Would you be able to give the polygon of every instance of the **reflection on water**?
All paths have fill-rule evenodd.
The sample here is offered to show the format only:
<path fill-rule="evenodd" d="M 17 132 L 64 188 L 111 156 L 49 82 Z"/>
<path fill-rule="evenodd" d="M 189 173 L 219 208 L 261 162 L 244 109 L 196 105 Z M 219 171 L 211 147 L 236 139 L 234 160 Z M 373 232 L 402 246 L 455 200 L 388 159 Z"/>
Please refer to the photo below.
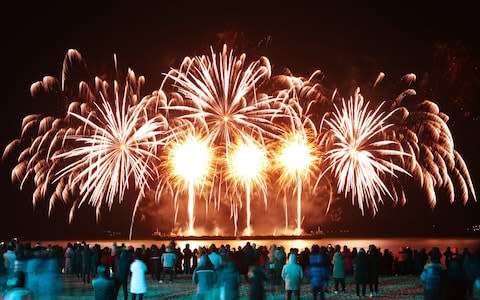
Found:
<path fill-rule="evenodd" d="M 183 249 L 188 242 L 191 248 L 195 248 L 201 246 L 208 246 L 213 243 L 218 246 L 222 244 L 228 244 L 233 247 L 244 246 L 248 241 L 257 245 L 262 245 L 271 246 L 272 244 L 284 246 L 287 250 L 291 248 L 297 248 L 302 249 L 306 247 L 310 248 L 313 244 L 326 245 L 330 244 L 335 245 L 346 245 L 350 248 L 356 247 L 359 248 L 368 248 L 368 245 L 373 244 L 382 249 L 389 249 L 396 252 L 400 247 L 408 246 L 415 249 L 424 248 L 429 249 L 433 247 L 439 247 L 442 251 L 449 247 L 457 247 L 460 251 L 464 248 L 468 248 L 472 251 L 480 248 L 480 239 L 476 238 L 414 238 L 406 237 L 384 238 L 330 238 L 326 237 L 318 240 L 310 239 L 261 239 L 241 240 L 227 239 L 223 240 L 219 239 L 189 240 L 176 240 L 177 245 Z M 169 240 L 116 240 L 117 246 L 123 243 L 137 247 L 144 245 L 149 248 L 153 243 L 154 245 L 168 244 Z M 114 241 L 110 240 L 86 240 L 90 245 L 98 244 L 102 247 L 111 247 Z M 64 246 L 69 242 L 76 242 L 67 240 L 55 241 L 44 240 L 40 242 L 44 245 L 55 244 Z"/>

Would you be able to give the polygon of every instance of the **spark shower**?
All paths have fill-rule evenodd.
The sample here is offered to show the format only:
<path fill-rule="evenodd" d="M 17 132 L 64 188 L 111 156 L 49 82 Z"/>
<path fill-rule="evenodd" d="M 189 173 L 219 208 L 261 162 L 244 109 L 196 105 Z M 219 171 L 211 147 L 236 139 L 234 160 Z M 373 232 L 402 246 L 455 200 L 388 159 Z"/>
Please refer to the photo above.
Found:
<path fill-rule="evenodd" d="M 391 99 L 365 99 L 360 90 L 344 99 L 337 90 L 324 87 L 320 70 L 306 77 L 289 74 L 273 74 L 269 60 L 265 56 L 248 62 L 245 54 L 237 55 L 225 46 L 219 53 L 212 49 L 209 55 L 186 57 L 180 65 L 165 73 L 159 89 L 144 96 L 140 94 L 146 78 L 137 77 L 131 68 L 122 77 L 114 54 L 114 74 L 112 78 L 74 76 L 89 72 L 79 51 L 69 50 L 66 54 L 60 79 L 48 76 L 30 86 L 32 97 L 45 97 L 51 101 L 60 99 L 66 109 L 56 116 L 40 112 L 25 116 L 22 122 L 20 136 L 6 146 L 2 159 L 16 157 L 17 161 L 10 178 L 22 189 L 33 186 L 33 206 L 43 200 L 47 201 L 49 215 L 59 200 L 70 208 L 69 220 L 72 221 L 81 205 L 87 204 L 96 208 L 98 219 L 102 207 L 125 201 L 135 201 L 130 228 L 131 239 L 136 212 L 142 204 L 155 202 L 172 203 L 160 213 L 173 216 L 172 233 L 187 235 L 212 234 L 196 221 L 198 215 L 205 215 L 203 223 L 215 218 L 220 225 L 217 231 L 236 235 L 269 234 L 301 234 L 305 213 L 304 205 L 308 200 L 310 210 L 322 209 L 326 214 L 335 198 L 349 200 L 362 211 L 379 212 L 378 204 L 388 199 L 405 204 L 408 196 L 402 187 L 413 183 L 423 190 L 430 205 L 436 206 L 438 190 L 446 191 L 450 202 L 459 197 L 465 203 L 471 196 L 477 201 L 468 169 L 461 155 L 455 150 L 452 135 L 447 124 L 448 118 L 433 101 L 420 99 L 412 87 L 416 79 L 415 74 L 407 74 L 401 80 L 406 83 L 406 89 Z M 268 230 L 255 228 L 255 219 L 266 219 Z M 374 84 L 374 88 L 379 85 L 385 75 L 381 72 Z"/>

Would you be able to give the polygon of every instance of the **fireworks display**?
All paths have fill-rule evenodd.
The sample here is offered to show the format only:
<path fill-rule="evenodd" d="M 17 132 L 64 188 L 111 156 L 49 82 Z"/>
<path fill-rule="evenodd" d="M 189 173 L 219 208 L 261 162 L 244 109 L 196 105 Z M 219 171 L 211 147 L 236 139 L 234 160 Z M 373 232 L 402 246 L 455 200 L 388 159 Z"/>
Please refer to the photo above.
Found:
<path fill-rule="evenodd" d="M 205 214 L 232 218 L 233 230 L 222 220 L 222 232 L 246 235 L 257 234 L 253 220 L 283 198 L 284 222 L 279 222 L 283 216 L 270 216 L 271 224 L 284 223 L 285 232 L 294 227 L 295 235 L 302 235 L 302 202 L 317 195 L 321 180 L 326 179 L 340 197 L 347 198 L 364 213 L 367 208 L 376 214 L 379 210 L 378 204 L 387 199 L 404 203 L 408 197 L 402 186 L 412 181 L 423 189 L 431 206 L 436 206 L 438 190 L 446 190 L 451 203 L 459 193 L 464 203 L 471 195 L 476 200 L 473 184 L 466 164 L 454 146 L 452 135 L 447 125 L 448 118 L 433 101 L 404 101 L 417 95 L 411 87 L 392 100 L 365 99 L 358 89 L 349 99 L 340 98 L 335 91 L 330 96 L 320 82 L 321 72 L 317 71 L 307 78 L 284 74 L 273 76 L 269 60 L 264 57 L 249 63 L 245 54 L 237 56 L 225 46 L 218 54 L 212 48 L 210 56 L 186 57 L 180 66 L 166 73 L 160 89 L 142 98 L 139 94 L 145 78 L 138 77 L 129 69 L 125 78 L 108 81 L 95 77 L 92 84 L 87 77 L 74 81 L 68 77 L 78 68 L 86 68 L 82 57 L 76 50 L 70 50 L 65 57 L 61 81 L 49 76 L 31 86 L 32 96 L 44 95 L 61 98 L 67 108 L 61 116 L 38 114 L 26 116 L 22 123 L 21 135 L 4 149 L 3 159 L 16 155 L 18 162 L 12 171 L 12 181 L 19 184 L 21 189 L 33 181 L 33 204 L 48 198 L 50 211 L 58 200 L 70 205 L 70 221 L 82 202 L 94 206 L 98 216 L 101 207 L 132 198 L 135 203 L 131 226 L 141 201 L 172 201 L 173 206 L 165 208 L 164 214 L 175 214 L 174 227 L 184 235 L 197 235 L 202 224 L 197 221 L 201 211 L 196 201 L 205 199 Z M 417 79 L 413 73 L 402 78 L 411 85 Z M 289 216 L 289 203 L 295 203 L 294 219 Z M 384 76 L 382 72 L 374 84 L 379 84 Z"/>

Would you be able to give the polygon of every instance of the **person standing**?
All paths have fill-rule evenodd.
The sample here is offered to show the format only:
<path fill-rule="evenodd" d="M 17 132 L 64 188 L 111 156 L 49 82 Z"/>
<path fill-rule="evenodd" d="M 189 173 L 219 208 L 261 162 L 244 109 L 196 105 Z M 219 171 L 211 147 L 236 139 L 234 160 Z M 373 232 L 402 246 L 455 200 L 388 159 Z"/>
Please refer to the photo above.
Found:
<path fill-rule="evenodd" d="M 67 248 L 65 251 L 64 256 L 65 260 L 64 265 L 64 273 L 67 274 L 71 274 L 73 273 L 74 265 L 73 267 L 74 259 L 74 250 L 72 245 L 70 242 L 67 244 Z"/>
<path fill-rule="evenodd" d="M 184 273 L 187 274 L 191 274 L 192 272 L 192 258 L 193 254 L 189 244 L 187 243 L 184 249 L 183 248 L 184 261 L 183 259 L 184 265 Z"/>
<path fill-rule="evenodd" d="M 368 277 L 368 263 L 366 254 L 364 249 L 360 247 L 360 249 L 357 256 L 354 260 L 353 264 L 354 270 L 354 278 L 356 286 L 356 291 L 357 297 L 363 296 L 364 298 L 366 295 L 366 285 Z M 360 295 L 360 285 L 362 288 L 362 295 Z"/>
<path fill-rule="evenodd" d="M 152 279 L 158 282 L 160 279 L 160 251 L 156 245 L 152 245 L 150 252 L 151 273 Z"/>
<path fill-rule="evenodd" d="M 279 246 L 275 251 L 275 253 L 272 252 L 272 261 L 274 264 L 274 279 L 273 277 L 274 286 L 281 286 L 282 282 L 281 273 L 283 267 L 286 263 L 286 254 L 283 246 Z"/>
<path fill-rule="evenodd" d="M 463 267 L 463 259 L 459 253 L 457 247 L 452 247 L 451 252 L 449 263 L 449 266 L 447 270 L 447 297 L 450 299 L 466 299 L 466 286 L 465 275 Z"/>
<path fill-rule="evenodd" d="M 3 262 L 7 277 L 8 278 L 12 277 L 14 275 L 14 271 L 16 256 L 15 251 L 14 244 L 10 242 L 7 247 L 7 251 L 3 254 Z"/>
<path fill-rule="evenodd" d="M 209 252 L 208 256 L 216 271 L 218 271 L 220 267 L 222 264 L 222 257 L 217 253 L 217 249 L 214 243 L 209 248 Z"/>
<path fill-rule="evenodd" d="M 345 276 L 350 275 L 353 273 L 353 269 L 352 254 L 349 248 L 345 245 L 344 244 L 342 255 L 344 262 Z"/>
<path fill-rule="evenodd" d="M 113 280 L 109 276 L 109 269 L 105 265 L 101 264 L 97 268 L 97 277 L 92 280 L 92 285 L 94 290 L 94 294 L 95 300 L 112 300 L 116 299 L 115 296 L 115 284 Z"/>
<path fill-rule="evenodd" d="M 370 295 L 370 297 L 376 297 L 378 293 L 379 272 L 380 260 L 379 252 L 375 245 L 370 245 L 369 248 L 367 255 L 367 260 L 368 264 L 367 268 L 369 285 Z"/>
<path fill-rule="evenodd" d="M 253 265 L 248 268 L 247 277 L 250 283 L 249 300 L 265 300 L 265 289 L 264 285 L 267 278 L 265 270 L 257 265 Z"/>
<path fill-rule="evenodd" d="M 25 267 L 25 287 L 30 290 L 31 290 L 35 297 L 39 297 L 40 293 L 41 277 L 43 265 L 42 254 L 42 249 L 39 247 L 35 247 L 32 252 L 28 257 L 27 263 Z"/>
<path fill-rule="evenodd" d="M 209 299 L 214 287 L 217 280 L 217 275 L 212 265 L 208 261 L 208 255 L 204 254 L 200 256 L 197 268 L 194 270 L 192 279 L 197 288 L 196 295 L 197 300 Z"/>
<path fill-rule="evenodd" d="M 90 276 L 91 256 L 89 244 L 83 243 L 83 247 L 81 253 L 81 274 L 83 283 L 89 283 L 90 281 Z"/>
<path fill-rule="evenodd" d="M 440 299 L 441 279 L 443 271 L 443 267 L 440 262 L 441 254 L 440 250 L 435 247 L 430 253 L 430 263 L 426 264 L 420 276 L 420 278 L 424 285 L 424 300 L 433 300 Z"/>
<path fill-rule="evenodd" d="M 339 291 L 339 286 L 340 284 L 342 288 L 342 292 L 345 292 L 345 272 L 344 259 L 342 255 L 340 245 L 336 245 L 335 248 L 335 253 L 333 257 L 333 275 L 334 281 L 335 293 L 336 295 Z"/>
<path fill-rule="evenodd" d="M 137 249 L 134 256 L 134 260 L 130 266 L 131 277 L 130 286 L 130 292 L 132 295 L 132 299 L 135 300 L 138 295 L 140 300 L 142 300 L 144 295 L 147 291 L 147 287 L 146 276 L 147 268 L 146 264 L 142 260 L 141 249 Z"/>
<path fill-rule="evenodd" d="M 128 254 L 127 249 L 124 248 L 120 250 L 116 249 L 121 252 L 118 254 L 117 259 L 115 265 L 115 285 L 116 295 L 118 296 L 121 287 L 123 288 L 124 300 L 128 300 L 128 283 L 129 267 L 131 262 L 129 252 Z"/>
<path fill-rule="evenodd" d="M 303 273 L 302 268 L 297 262 L 297 257 L 295 253 L 290 253 L 289 260 L 287 264 L 283 266 L 281 275 L 283 280 L 285 281 L 285 285 L 286 299 L 289 300 L 292 298 L 292 294 L 295 294 L 295 299 L 300 300 L 300 288 L 301 282 L 303 278 Z"/>
<path fill-rule="evenodd" d="M 235 265 L 235 263 L 231 255 L 226 255 L 224 262 L 224 266 L 222 270 L 219 274 L 218 285 L 220 289 L 220 299 L 227 300 L 238 300 L 239 298 L 240 275 Z"/>
<path fill-rule="evenodd" d="M 220 274 L 220 270 L 223 264 L 222 259 L 222 258 L 218 253 L 218 251 L 214 243 L 210 245 L 209 250 L 208 257 L 214 268 L 217 274 Z M 215 299 L 219 298 L 220 288 L 220 287 L 217 280 L 217 283 L 214 288 L 212 294 L 213 299 Z"/>
<path fill-rule="evenodd" d="M 173 248 L 169 245 L 166 249 L 166 252 L 163 253 L 161 257 L 161 261 L 163 266 L 161 279 L 160 279 L 159 283 L 163 283 L 165 279 L 165 273 L 169 273 L 170 282 L 173 282 L 174 274 L 175 270 L 176 260 L 177 258 Z"/>
<path fill-rule="evenodd" d="M 57 299 L 60 294 L 62 290 L 63 281 L 60 275 L 60 269 L 59 264 L 60 264 L 53 251 L 49 250 L 42 250 L 41 261 L 40 274 L 35 274 L 38 276 L 39 288 L 39 293 L 37 297 L 43 300 L 50 300 Z"/>
<path fill-rule="evenodd" d="M 317 296 L 321 300 L 325 299 L 324 293 L 325 293 L 324 289 L 325 285 L 328 280 L 329 276 L 329 270 L 326 263 L 327 258 L 324 252 L 320 248 L 316 243 L 312 248 L 311 254 L 309 256 L 309 264 L 308 273 L 310 278 L 310 282 L 312 295 L 314 300 L 317 300 Z"/>
<path fill-rule="evenodd" d="M 192 255 L 192 265 L 191 269 L 193 273 L 193 269 L 194 271 L 196 267 L 197 269 L 198 263 L 198 256 L 199 252 L 197 248 L 195 248 L 194 250 L 193 248 Z"/>

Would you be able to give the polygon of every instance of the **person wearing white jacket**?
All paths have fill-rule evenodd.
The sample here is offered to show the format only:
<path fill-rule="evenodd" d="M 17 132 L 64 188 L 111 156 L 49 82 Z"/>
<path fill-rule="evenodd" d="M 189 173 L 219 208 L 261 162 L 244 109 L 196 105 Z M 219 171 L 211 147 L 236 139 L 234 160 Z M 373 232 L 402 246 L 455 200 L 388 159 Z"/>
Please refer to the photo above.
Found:
<path fill-rule="evenodd" d="M 142 300 L 144 295 L 147 291 L 147 287 L 146 276 L 147 267 L 145 263 L 140 259 L 141 254 L 140 251 L 137 251 L 134 256 L 134 260 L 130 266 L 131 276 L 130 287 L 130 291 L 132 295 L 132 299 L 135 300 L 138 294 L 140 300 Z"/>
<path fill-rule="evenodd" d="M 296 254 L 290 254 L 289 258 L 288 263 L 283 266 L 281 276 L 285 282 L 286 300 L 290 300 L 293 294 L 295 295 L 295 299 L 300 300 L 300 290 L 301 282 L 303 278 L 303 271 L 301 266 L 296 262 L 297 260 Z"/>

